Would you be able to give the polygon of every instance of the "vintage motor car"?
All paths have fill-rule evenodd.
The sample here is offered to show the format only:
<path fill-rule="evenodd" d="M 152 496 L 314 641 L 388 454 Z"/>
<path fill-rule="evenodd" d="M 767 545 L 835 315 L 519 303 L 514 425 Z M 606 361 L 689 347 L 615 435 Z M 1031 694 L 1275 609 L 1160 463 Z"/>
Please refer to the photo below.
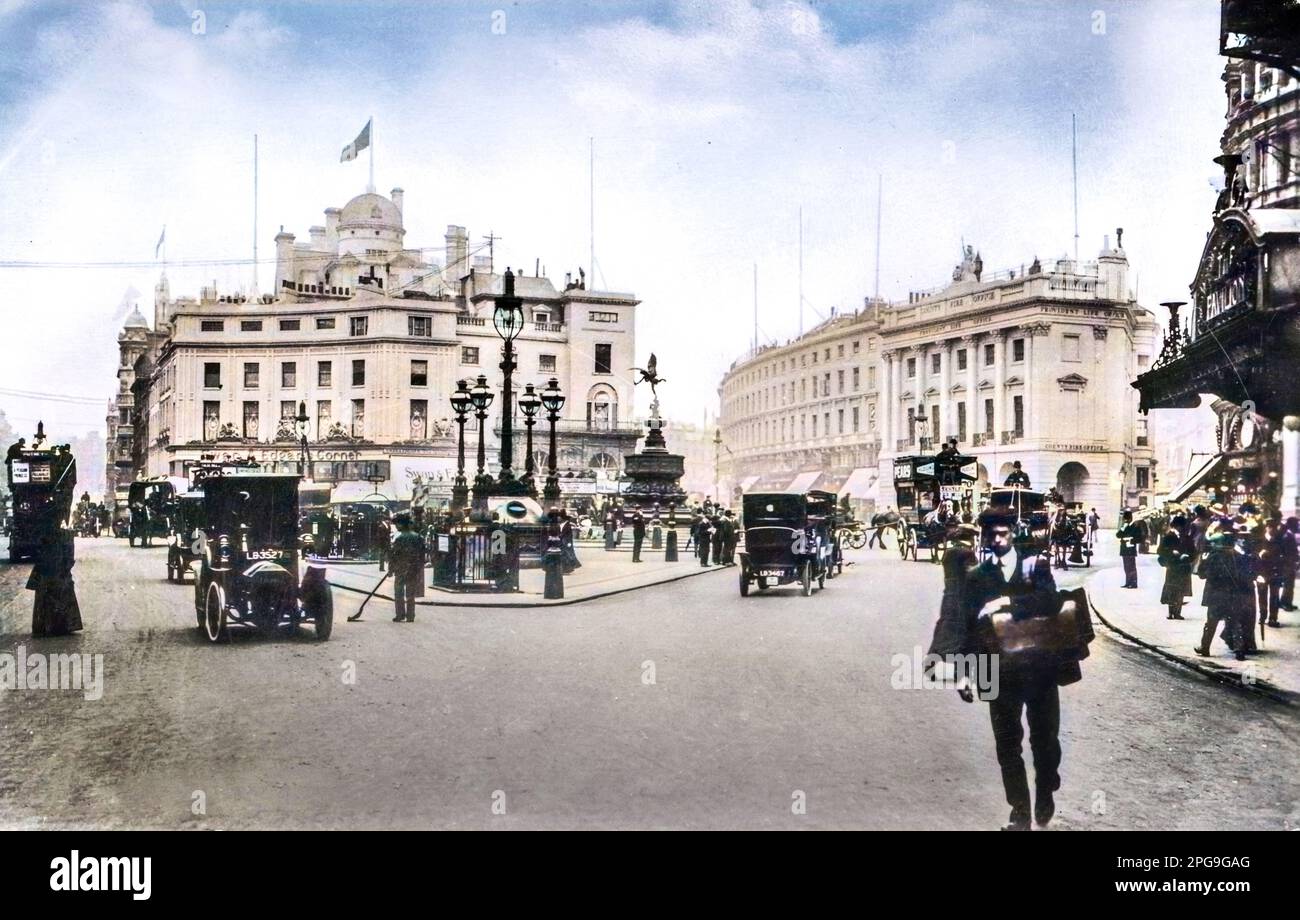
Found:
<path fill-rule="evenodd" d="M 127 538 L 130 546 L 144 546 L 154 538 L 165 540 L 172 531 L 171 518 L 175 510 L 177 494 L 188 488 L 188 483 L 183 479 L 172 477 L 152 477 L 131 482 L 128 491 L 128 516 Z"/>
<path fill-rule="evenodd" d="M 1049 553 L 1051 542 L 1052 516 L 1044 493 L 1016 486 L 994 488 L 989 494 L 987 506 L 1009 506 L 1015 511 L 1017 521 L 1013 534 L 1013 540 L 1019 552 L 1026 556 L 1035 556 Z"/>
<path fill-rule="evenodd" d="M 835 497 L 831 496 L 829 509 L 824 497 L 827 493 L 785 492 L 746 493 L 742 498 L 742 522 L 744 534 L 744 548 L 739 554 L 739 584 L 741 597 L 748 597 L 750 584 L 756 584 L 759 590 L 799 582 L 805 597 L 812 594 L 814 582 L 818 588 L 822 588 L 834 562 L 833 514 Z"/>
<path fill-rule="evenodd" d="M 268 474 L 253 470 L 232 469 L 229 475 L 211 475 L 204 479 L 200 548 L 202 553 L 195 585 L 194 603 L 198 626 L 213 643 L 226 638 L 229 625 L 247 624 L 269 633 L 286 624 L 313 623 L 317 639 L 329 639 L 334 618 L 332 598 L 323 568 L 309 565 L 300 573 L 298 534 L 298 475 Z"/>
<path fill-rule="evenodd" d="M 179 583 L 184 581 L 186 573 L 192 571 L 192 565 L 201 559 L 202 534 L 203 494 L 201 490 L 182 492 L 176 500 L 174 512 L 171 517 L 171 533 L 168 538 L 167 571 L 167 581 Z"/>

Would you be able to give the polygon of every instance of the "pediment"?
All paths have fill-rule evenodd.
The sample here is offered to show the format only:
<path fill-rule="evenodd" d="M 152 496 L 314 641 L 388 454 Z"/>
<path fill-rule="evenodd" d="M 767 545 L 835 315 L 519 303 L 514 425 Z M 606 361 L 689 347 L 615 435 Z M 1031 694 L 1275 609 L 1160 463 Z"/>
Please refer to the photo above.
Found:
<path fill-rule="evenodd" d="M 1056 379 L 1062 391 L 1081 391 L 1087 387 L 1088 379 L 1076 373 L 1072 373 Z"/>

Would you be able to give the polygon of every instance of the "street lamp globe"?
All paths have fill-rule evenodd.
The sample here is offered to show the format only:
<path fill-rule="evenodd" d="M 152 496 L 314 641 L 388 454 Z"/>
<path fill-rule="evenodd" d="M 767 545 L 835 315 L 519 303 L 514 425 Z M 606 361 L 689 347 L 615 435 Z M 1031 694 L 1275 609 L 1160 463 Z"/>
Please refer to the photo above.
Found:
<path fill-rule="evenodd" d="M 494 400 L 494 394 L 489 386 L 485 375 L 479 375 L 475 384 L 469 391 L 469 397 L 475 409 L 479 412 L 485 412 Z"/>
<path fill-rule="evenodd" d="M 542 399 L 537 394 L 533 384 L 526 384 L 523 393 L 519 396 L 518 401 L 520 409 L 527 417 L 532 418 L 537 412 L 542 403 Z"/>
<path fill-rule="evenodd" d="M 458 416 L 463 415 L 469 411 L 472 399 L 468 384 L 466 380 L 462 379 L 457 381 L 456 389 L 450 397 L 451 404 L 454 411 Z"/>
<path fill-rule="evenodd" d="M 504 278 L 505 294 L 496 300 L 493 316 L 493 324 L 499 336 L 507 343 L 512 342 L 523 328 L 524 316 L 521 299 L 514 297 L 514 275 L 508 267 Z"/>
<path fill-rule="evenodd" d="M 565 404 L 565 398 L 559 387 L 557 378 L 551 378 L 540 394 L 541 402 L 549 413 L 558 413 Z"/>
<path fill-rule="evenodd" d="M 298 412 L 294 419 L 296 432 L 300 439 L 306 439 L 308 432 L 309 418 L 306 410 L 305 401 L 299 401 Z"/>

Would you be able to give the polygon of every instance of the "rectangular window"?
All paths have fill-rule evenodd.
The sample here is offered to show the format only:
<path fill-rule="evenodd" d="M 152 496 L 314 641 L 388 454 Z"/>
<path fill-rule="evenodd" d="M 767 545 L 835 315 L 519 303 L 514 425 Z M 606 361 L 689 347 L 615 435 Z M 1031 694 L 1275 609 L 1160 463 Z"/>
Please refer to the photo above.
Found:
<path fill-rule="evenodd" d="M 957 366 L 959 371 L 966 370 L 968 365 L 968 359 L 967 350 L 963 348 L 957 351 Z"/>
<path fill-rule="evenodd" d="M 280 403 L 280 419 L 295 419 L 297 415 L 296 404 L 291 400 L 282 400 Z"/>
<path fill-rule="evenodd" d="M 351 400 L 352 412 L 351 436 L 359 438 L 364 437 L 365 429 L 365 403 L 364 399 L 355 399 Z"/>
<path fill-rule="evenodd" d="M 219 432 L 219 403 L 215 401 L 204 401 L 203 406 L 203 437 L 205 441 L 215 441 Z"/>
<path fill-rule="evenodd" d="M 1022 338 L 1013 339 L 1013 362 L 1020 362 L 1024 360 L 1025 354 L 1025 340 Z"/>
<path fill-rule="evenodd" d="M 315 320 L 315 328 L 318 330 L 328 330 L 336 328 L 336 317 L 317 317 Z"/>
<path fill-rule="evenodd" d="M 811 417 L 811 428 L 812 426 L 811 436 L 816 439 L 817 436 L 817 428 L 818 422 L 817 417 L 814 413 Z"/>
<path fill-rule="evenodd" d="M 845 413 L 843 409 L 839 409 L 837 417 L 838 433 L 843 434 L 844 432 L 844 427 Z"/>
<path fill-rule="evenodd" d="M 551 316 L 549 312 L 534 310 L 534 323 L 540 325 L 550 324 Z"/>
<path fill-rule="evenodd" d="M 1150 359 L 1149 355 L 1143 354 L 1138 354 L 1138 367 L 1148 367 Z"/>
<path fill-rule="evenodd" d="M 363 316 L 359 317 L 351 317 L 349 327 L 351 336 L 355 337 L 367 335 L 368 329 L 368 317 Z"/>
<path fill-rule="evenodd" d="M 618 322 L 619 317 L 617 312 L 599 311 L 589 311 L 589 319 L 591 322 L 610 323 L 614 323 Z"/>
<path fill-rule="evenodd" d="M 1135 468 L 1136 476 L 1136 485 L 1137 489 L 1142 490 L 1148 489 L 1150 484 L 1149 475 L 1149 468 L 1144 466 L 1140 466 Z"/>
<path fill-rule="evenodd" d="M 854 341 L 852 344 L 852 354 L 858 354 L 860 350 L 860 341 Z"/>
<path fill-rule="evenodd" d="M 1017 394 L 1013 399 L 1014 425 L 1014 432 L 1017 437 L 1024 436 L 1024 423 L 1023 396 Z"/>
<path fill-rule="evenodd" d="M 840 344 L 837 348 L 837 357 L 843 358 L 845 353 L 844 345 Z"/>
<path fill-rule="evenodd" d="M 328 387 L 332 386 L 332 363 L 329 361 L 320 361 L 318 364 L 318 386 L 323 387 Z"/>
<path fill-rule="evenodd" d="M 940 430 L 940 425 L 939 408 L 937 404 L 932 404 L 930 416 L 929 435 L 931 439 L 932 443 L 938 443 L 942 438 L 942 434 Z"/>
<path fill-rule="evenodd" d="M 915 357 L 911 357 L 907 359 L 906 367 L 907 369 L 907 377 L 910 379 L 916 377 L 917 363 Z"/>
<path fill-rule="evenodd" d="M 296 387 L 296 362 L 282 362 L 281 367 L 281 387 L 291 389 Z"/>
<path fill-rule="evenodd" d="M 1080 354 L 1081 350 L 1081 336 L 1073 334 L 1066 334 L 1063 338 L 1063 360 L 1070 361 L 1077 361 L 1081 360 Z"/>
<path fill-rule="evenodd" d="M 556 372 L 556 356 L 552 354 L 539 354 L 539 372 L 545 372 L 552 373 Z"/>
<path fill-rule="evenodd" d="M 852 370 L 852 388 L 855 392 L 860 389 L 860 368 L 854 367 Z"/>
<path fill-rule="evenodd" d="M 244 363 L 243 368 L 243 384 L 245 388 L 252 389 L 258 388 L 260 384 L 260 363 L 252 362 L 254 363 Z"/>
<path fill-rule="evenodd" d="M 856 434 L 860 429 L 860 410 L 857 406 L 852 409 L 852 429 Z"/>
<path fill-rule="evenodd" d="M 868 389 L 874 391 L 876 388 L 876 368 L 874 365 L 868 367 Z"/>
<path fill-rule="evenodd" d="M 938 352 L 931 355 L 931 374 L 939 374 L 941 371 L 941 356 Z"/>
<path fill-rule="evenodd" d="M 413 337 L 432 337 L 432 321 L 431 317 L 421 316 L 408 316 L 408 334 Z"/>
<path fill-rule="evenodd" d="M 907 421 L 908 441 L 915 444 L 916 436 L 916 411 L 914 407 L 907 408 Z"/>
<path fill-rule="evenodd" d="M 830 392 L 831 374 L 828 372 L 824 374 L 822 396 L 829 396 Z"/>
<path fill-rule="evenodd" d="M 224 322 L 220 320 L 201 320 L 201 332 L 224 332 Z"/>
<path fill-rule="evenodd" d="M 428 383 L 428 364 L 427 360 L 411 360 L 410 381 L 412 386 L 425 387 Z"/>
<path fill-rule="evenodd" d="M 410 437 L 414 440 L 422 440 L 427 438 L 427 426 L 428 404 L 427 400 L 411 400 L 409 417 Z"/>
<path fill-rule="evenodd" d="M 995 419 L 994 408 L 994 401 L 991 397 L 984 400 L 984 413 L 985 417 L 984 432 L 986 436 L 992 436 L 994 432 Z"/>
<path fill-rule="evenodd" d="M 204 388 L 221 388 L 221 367 L 220 363 L 204 363 Z"/>
<path fill-rule="evenodd" d="M 995 363 L 995 344 L 988 344 L 984 345 L 984 365 L 992 367 Z"/>
<path fill-rule="evenodd" d="M 966 411 L 967 407 L 966 402 L 963 400 L 957 403 L 957 426 L 958 430 L 957 435 L 959 442 L 964 443 L 967 439 L 967 422 Z"/>
<path fill-rule="evenodd" d="M 479 363 L 479 348 L 475 346 L 462 346 L 461 364 L 476 365 Z"/>
<path fill-rule="evenodd" d="M 352 362 L 352 386 L 361 386 L 365 385 L 366 379 L 366 368 L 364 359 L 354 359 Z"/>
<path fill-rule="evenodd" d="M 328 400 L 318 400 L 316 406 L 316 435 L 318 439 L 322 439 L 326 437 L 332 425 L 332 401 Z"/>
<path fill-rule="evenodd" d="M 255 440 L 258 436 L 259 418 L 259 403 L 255 401 L 245 401 L 243 404 L 243 437 Z"/>
<path fill-rule="evenodd" d="M 840 369 L 837 373 L 837 380 L 838 392 L 842 394 L 845 392 L 845 371 Z"/>
<path fill-rule="evenodd" d="M 119 423 L 124 425 L 130 423 L 129 413 L 129 409 L 119 409 Z"/>
<path fill-rule="evenodd" d="M 279 322 L 279 327 L 280 331 L 300 331 L 301 327 L 301 319 L 281 319 Z"/>
<path fill-rule="evenodd" d="M 612 344 L 598 343 L 595 348 L 594 372 L 598 374 L 607 374 L 611 373 L 612 361 Z"/>
<path fill-rule="evenodd" d="M 831 351 L 829 347 L 826 347 L 824 354 L 825 360 L 828 361 L 831 359 Z"/>
<path fill-rule="evenodd" d="M 262 321 L 258 320 L 245 320 L 241 322 L 241 332 L 258 332 L 262 331 Z"/>

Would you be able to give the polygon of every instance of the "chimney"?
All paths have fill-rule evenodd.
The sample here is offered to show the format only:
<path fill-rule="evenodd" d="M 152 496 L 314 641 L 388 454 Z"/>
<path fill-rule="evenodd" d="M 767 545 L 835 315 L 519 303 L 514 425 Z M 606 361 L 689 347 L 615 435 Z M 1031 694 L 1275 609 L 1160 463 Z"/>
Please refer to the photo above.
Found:
<path fill-rule="evenodd" d="M 317 225 L 309 228 L 310 241 L 313 249 L 325 249 L 327 242 L 326 227 Z"/>
<path fill-rule="evenodd" d="M 286 232 L 282 228 L 275 238 L 277 263 L 276 272 L 275 290 L 277 295 L 281 288 L 283 280 L 293 278 L 293 263 L 294 235 Z"/>
<path fill-rule="evenodd" d="M 390 197 L 400 216 L 404 216 L 404 190 L 399 187 L 394 187 L 390 193 Z"/>
<path fill-rule="evenodd" d="M 469 265 L 467 264 L 468 238 L 466 230 L 463 226 L 455 225 L 447 225 L 445 237 L 445 252 L 446 264 L 449 280 L 458 281 L 469 273 Z"/>
<path fill-rule="evenodd" d="M 338 234 L 338 226 L 341 213 L 341 209 L 336 207 L 332 207 L 325 210 L 326 223 L 325 232 L 326 239 L 330 247 L 337 249 L 339 239 Z"/>

